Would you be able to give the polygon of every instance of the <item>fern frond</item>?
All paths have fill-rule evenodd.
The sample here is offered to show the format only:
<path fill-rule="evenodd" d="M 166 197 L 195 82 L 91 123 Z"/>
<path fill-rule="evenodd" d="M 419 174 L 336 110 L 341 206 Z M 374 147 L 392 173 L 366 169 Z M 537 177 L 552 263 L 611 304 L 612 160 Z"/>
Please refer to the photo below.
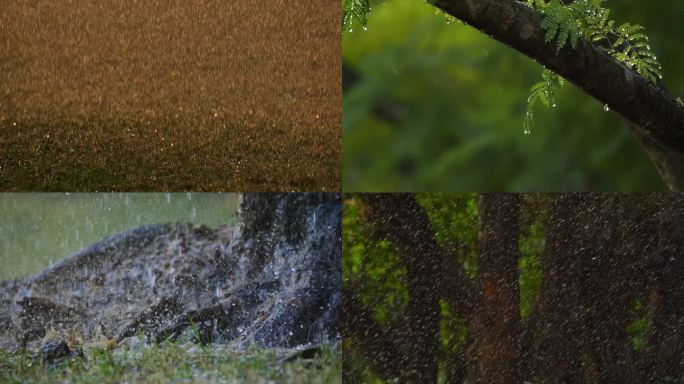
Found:
<path fill-rule="evenodd" d="M 556 40 L 556 47 L 558 51 L 569 42 L 574 47 L 576 47 L 580 34 L 579 25 L 572 13 L 572 9 L 561 3 L 560 0 L 553 0 L 542 7 L 536 6 L 542 10 L 543 17 L 541 26 L 545 33 L 545 39 L 546 43 Z"/>
<path fill-rule="evenodd" d="M 370 0 L 342 0 L 342 9 L 343 13 L 342 24 L 343 31 L 347 30 L 352 33 L 355 24 L 365 27 L 367 23 L 367 17 L 371 10 Z"/>
<path fill-rule="evenodd" d="M 542 73 L 542 81 L 534 84 L 530 89 L 530 94 L 527 100 L 527 108 L 525 118 L 523 122 L 524 134 L 531 134 L 531 124 L 533 119 L 535 108 L 538 102 L 541 102 L 547 108 L 556 106 L 555 98 L 555 94 L 558 88 L 564 85 L 565 81 L 562 77 L 547 69 L 544 69 Z"/>
<path fill-rule="evenodd" d="M 639 25 L 627 23 L 616 26 L 615 22 L 610 19 L 610 11 L 602 6 L 603 0 L 576 0 L 569 4 L 564 4 L 559 0 L 552 0 L 548 2 L 541 0 L 527 0 L 526 4 L 535 9 L 542 15 L 541 27 L 545 32 L 545 41 L 549 43 L 555 41 L 556 50 L 559 51 L 569 43 L 575 49 L 581 36 L 594 44 L 630 69 L 635 71 L 650 82 L 655 84 L 662 76 L 662 69 L 651 49 L 643 27 Z M 553 98 L 555 90 L 562 85 L 562 78 L 545 69 L 543 75 L 543 81 L 532 86 L 528 100 L 528 107 L 523 125 L 525 133 L 529 133 L 535 105 L 539 102 L 547 106 L 554 103 Z"/>

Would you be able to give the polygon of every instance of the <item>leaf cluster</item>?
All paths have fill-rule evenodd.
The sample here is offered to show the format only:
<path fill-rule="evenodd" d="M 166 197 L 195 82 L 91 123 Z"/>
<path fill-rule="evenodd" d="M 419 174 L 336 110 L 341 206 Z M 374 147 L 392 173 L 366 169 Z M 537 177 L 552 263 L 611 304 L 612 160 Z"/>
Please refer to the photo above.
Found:
<path fill-rule="evenodd" d="M 343 16 L 342 21 L 342 29 L 352 31 L 355 24 L 358 24 L 365 28 L 367 21 L 367 15 L 372 11 L 370 0 L 343 0 L 342 5 Z"/>
<path fill-rule="evenodd" d="M 527 4 L 540 12 L 543 17 L 541 26 L 545 33 L 545 41 L 549 43 L 555 40 L 557 52 L 568 44 L 575 49 L 581 37 L 595 44 L 615 59 L 654 84 L 662 77 L 662 69 L 651 49 L 642 26 L 628 23 L 616 25 L 615 21 L 610 19 L 610 11 L 602 6 L 603 0 L 576 0 L 572 1 L 552 0 L 527 0 Z M 553 96 L 556 89 L 564 84 L 561 78 L 545 69 L 543 75 L 544 80 L 532 86 L 528 100 L 527 112 L 523 124 L 524 132 L 529 133 L 533 113 L 536 102 L 541 101 L 547 108 L 551 105 L 555 106 Z M 559 78 L 554 80 L 553 75 Z"/>
<path fill-rule="evenodd" d="M 536 83 L 531 87 L 529 96 L 527 102 L 527 109 L 524 121 L 523 122 L 524 133 L 527 134 L 531 133 L 531 125 L 534 113 L 534 109 L 537 103 L 540 102 L 546 107 L 556 107 L 555 96 L 557 89 L 564 85 L 565 81 L 561 76 L 545 68 L 542 73 L 542 81 Z"/>
<path fill-rule="evenodd" d="M 662 69 L 651 49 L 643 27 L 639 25 L 627 23 L 616 25 L 615 21 L 610 19 L 610 11 L 602 6 L 603 0 L 579 0 L 571 1 L 552 0 L 548 2 L 541 0 L 527 0 L 528 4 L 539 11 L 543 16 L 541 27 L 545 32 L 545 39 L 547 43 L 555 40 L 556 49 L 560 50 L 569 43 L 574 49 L 578 43 L 580 36 L 594 43 L 613 57 L 638 73 L 653 83 L 662 77 Z"/>

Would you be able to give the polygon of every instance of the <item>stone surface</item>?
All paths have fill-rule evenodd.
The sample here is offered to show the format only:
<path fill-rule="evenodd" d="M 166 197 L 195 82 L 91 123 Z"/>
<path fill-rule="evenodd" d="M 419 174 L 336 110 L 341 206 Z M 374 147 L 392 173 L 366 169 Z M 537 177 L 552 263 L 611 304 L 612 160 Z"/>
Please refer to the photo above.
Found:
<path fill-rule="evenodd" d="M 112 340 L 127 347 L 140 334 L 147 341 L 162 342 L 167 339 L 186 338 L 199 343 L 225 343 L 236 349 L 255 344 L 265 347 L 287 347 L 331 341 L 340 338 L 339 315 L 341 296 L 341 198 L 339 194 L 246 194 L 241 196 L 240 217 L 236 226 L 213 229 L 202 226 L 175 224 L 148 225 L 111 236 L 25 280 L 0 283 L 0 347 L 11 350 L 18 348 L 39 349 L 47 332 L 77 335 L 84 340 Z"/>

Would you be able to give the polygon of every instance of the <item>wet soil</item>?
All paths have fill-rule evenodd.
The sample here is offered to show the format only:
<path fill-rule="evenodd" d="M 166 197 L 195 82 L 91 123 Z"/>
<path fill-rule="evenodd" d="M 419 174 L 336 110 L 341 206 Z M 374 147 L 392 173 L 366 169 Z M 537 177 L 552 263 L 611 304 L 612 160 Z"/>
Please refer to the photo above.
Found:
<path fill-rule="evenodd" d="M 184 190 L 205 191 L 228 190 L 339 190 L 341 134 L 340 28 L 341 10 L 337 3 L 316 0 L 255 2 L 248 0 L 186 2 L 182 1 L 60 1 L 39 0 L 8 2 L 0 15 L 0 147 L 0 190 L 101 190 Z"/>

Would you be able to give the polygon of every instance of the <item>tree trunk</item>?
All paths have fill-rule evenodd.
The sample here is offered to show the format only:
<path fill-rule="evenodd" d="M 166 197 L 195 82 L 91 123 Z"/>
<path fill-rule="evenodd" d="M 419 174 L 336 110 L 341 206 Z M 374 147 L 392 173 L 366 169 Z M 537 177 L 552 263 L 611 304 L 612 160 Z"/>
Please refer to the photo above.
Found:
<path fill-rule="evenodd" d="M 684 361 L 684 258 L 684 231 L 684 194 L 666 194 L 658 196 L 661 204 L 658 252 L 651 259 L 648 264 L 648 302 L 650 319 L 649 340 L 646 353 L 648 358 L 645 369 L 648 383 L 681 383 Z"/>
<path fill-rule="evenodd" d="M 607 197 L 595 194 L 560 194 L 553 197 L 550 207 L 550 217 L 547 226 L 547 249 L 542 258 L 543 274 L 542 289 L 535 313 L 535 336 L 533 344 L 532 382 L 565 383 L 635 383 L 640 382 L 625 329 L 629 321 L 629 306 L 633 292 L 625 286 L 629 284 L 625 257 L 615 252 L 610 241 L 612 234 L 609 224 L 620 218 L 609 214 L 612 206 L 626 203 L 624 195 Z"/>
<path fill-rule="evenodd" d="M 497 384 L 522 383 L 521 368 L 521 332 L 519 303 L 518 266 L 519 253 L 518 244 L 519 227 L 518 222 L 518 212 L 520 196 L 516 194 L 481 194 L 479 200 L 478 268 L 479 305 L 475 306 L 475 313 L 470 322 L 473 335 L 473 344 L 469 347 L 468 368 L 469 382 Z"/>
<path fill-rule="evenodd" d="M 370 194 L 362 196 L 369 206 L 369 217 L 376 227 L 377 232 L 394 243 L 407 270 L 407 279 L 406 283 L 409 293 L 409 301 L 406 316 L 406 329 L 402 339 L 406 346 L 405 350 L 403 380 L 425 383 L 435 383 L 437 378 L 439 343 L 439 322 L 440 318 L 439 305 L 440 285 L 442 273 L 440 266 L 443 260 L 442 250 L 436 242 L 429 219 L 413 194 Z"/>
<path fill-rule="evenodd" d="M 315 335 L 321 338 L 338 338 L 340 333 L 339 310 L 342 304 L 341 289 L 341 195 L 336 193 L 245 193 L 240 196 L 239 214 L 240 220 L 230 245 L 232 253 L 239 258 L 238 265 L 244 276 L 251 277 L 256 276 L 261 280 L 278 279 L 289 294 L 283 295 L 282 300 L 288 304 L 276 307 L 254 332 L 255 341 L 268 345 L 279 345 L 291 343 L 304 343 Z"/>

